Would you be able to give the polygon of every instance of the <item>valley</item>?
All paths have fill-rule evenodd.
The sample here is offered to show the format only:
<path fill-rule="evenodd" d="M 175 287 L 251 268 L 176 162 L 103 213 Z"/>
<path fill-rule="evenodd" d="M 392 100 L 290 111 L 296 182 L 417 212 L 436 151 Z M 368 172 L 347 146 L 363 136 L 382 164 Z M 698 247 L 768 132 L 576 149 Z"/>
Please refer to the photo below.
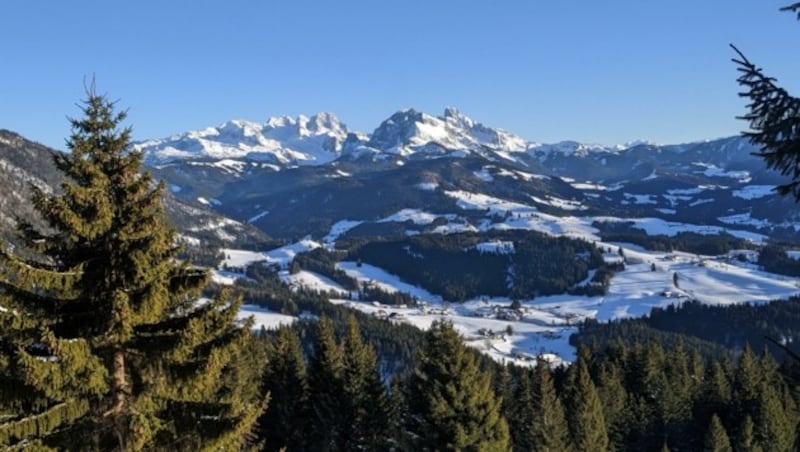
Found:
<path fill-rule="evenodd" d="M 438 117 L 411 110 L 396 112 L 370 133 L 352 132 L 334 114 L 273 118 L 262 124 L 235 120 L 221 126 L 135 144 L 152 172 L 167 183 L 169 212 L 174 212 L 186 249 L 215 269 L 214 280 L 221 285 L 236 285 L 251 264 L 273 267 L 285 285 L 323 293 L 330 301 L 381 318 L 425 328 L 438 319 L 450 319 L 471 345 L 500 361 L 530 364 L 540 354 L 555 362 L 573 362 L 576 356 L 569 338 L 585 320 L 609 321 L 649 315 L 650 310 L 693 300 L 712 305 L 767 302 L 800 294 L 796 278 L 764 272 L 759 264 L 759 250 L 768 243 L 777 243 L 790 254 L 800 239 L 797 220 L 800 209 L 772 191 L 781 180 L 763 167 L 749 143 L 738 137 L 677 145 L 638 142 L 627 146 L 604 146 L 565 142 L 548 145 L 527 141 L 505 130 L 488 127 L 450 108 Z M 594 263 L 581 264 L 567 280 L 553 283 L 541 270 L 561 252 L 583 255 L 569 240 L 577 240 L 592 250 Z M 27 168 L 18 159 L 4 164 L 19 181 L 32 180 L 57 190 L 58 175 L 44 164 Z M 239 317 L 256 316 L 256 328 L 290 322 L 296 317 L 245 304 Z M 294 257 L 315 249 L 328 250 L 327 273 L 336 272 L 337 278 L 298 266 Z M 433 259 L 428 268 L 402 277 L 385 268 Z M 47 160 L 53 153 L 19 138 L 2 156 L 22 148 Z M 525 234 L 568 241 L 527 252 Z M 385 301 L 389 293 L 412 304 Z"/>
<path fill-rule="evenodd" d="M 264 253 L 223 249 L 228 258 L 222 265 L 236 268 L 263 261 L 281 266 L 280 276 L 287 284 L 329 294 L 330 302 L 347 306 L 380 318 L 409 323 L 424 329 L 436 320 L 445 319 L 453 323 L 470 345 L 503 362 L 532 366 L 536 356 L 544 355 L 553 363 L 570 362 L 575 359 L 575 349 L 570 343 L 570 336 L 577 331 L 576 325 L 590 318 L 603 322 L 648 315 L 652 308 L 663 308 L 692 300 L 711 305 L 771 302 L 800 294 L 800 283 L 797 278 L 765 272 L 756 265 L 756 252 L 751 250 L 732 250 L 720 256 L 699 255 L 680 251 L 664 252 L 648 251 L 634 244 L 599 241 L 599 232 L 590 225 L 598 219 L 590 218 L 551 218 L 547 229 L 539 223 L 524 222 L 552 235 L 567 234 L 590 241 L 605 251 L 602 258 L 611 262 L 625 262 L 625 269 L 612 276 L 605 295 L 587 296 L 561 294 L 519 300 L 519 306 L 512 308 L 512 298 L 481 296 L 458 303 L 410 283 L 378 267 L 352 261 L 342 261 L 336 266 L 361 284 L 374 285 L 384 291 L 405 293 L 417 300 L 418 306 L 388 305 L 372 300 L 348 299 L 351 292 L 323 275 L 305 270 L 292 274 L 288 269 L 292 256 L 299 249 L 310 250 L 327 244 L 308 240 Z M 673 235 L 680 231 L 697 231 L 714 235 L 718 230 L 697 225 L 679 224 L 649 219 L 650 233 Z M 756 246 L 767 237 L 745 231 L 732 230 L 728 233 L 744 237 Z M 520 228 L 520 222 L 513 221 L 492 224 L 492 229 Z M 341 227 L 327 235 L 329 247 Z M 233 283 L 232 278 L 219 274 L 218 281 Z M 259 320 L 268 326 L 274 322 L 267 315 Z M 411 222 L 409 212 L 395 216 Z M 428 218 L 430 215 L 416 215 L 411 218 Z M 521 211 L 531 207 L 515 206 Z M 286 316 L 275 313 L 281 319 L 286 320 Z"/>

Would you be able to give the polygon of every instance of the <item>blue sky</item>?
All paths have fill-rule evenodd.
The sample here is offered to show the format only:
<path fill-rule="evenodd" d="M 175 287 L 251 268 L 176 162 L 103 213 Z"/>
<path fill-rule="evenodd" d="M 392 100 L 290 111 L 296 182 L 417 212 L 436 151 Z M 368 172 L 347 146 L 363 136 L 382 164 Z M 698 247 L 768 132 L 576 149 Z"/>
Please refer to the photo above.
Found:
<path fill-rule="evenodd" d="M 800 26 L 791 14 L 777 11 L 790 0 L 675 0 L 656 2 L 637 0 L 514 1 L 382 0 L 290 1 L 226 0 L 52 1 L 11 0 L 3 2 L 0 32 L 0 126 L 61 150 L 69 129 L 65 116 L 80 114 L 74 104 L 83 97 L 83 78 L 95 74 L 98 88 L 127 108 L 135 139 L 155 138 L 237 119 L 263 121 L 270 116 L 333 112 L 353 130 L 369 132 L 396 110 L 410 107 L 438 115 L 449 105 L 488 125 L 504 128 L 531 140 L 553 142 L 567 139 L 611 145 L 637 139 L 671 143 L 737 134 L 746 124 L 733 118 L 743 112 L 728 44 L 732 42 L 789 89 L 799 93 L 800 59 L 795 58 Z"/>

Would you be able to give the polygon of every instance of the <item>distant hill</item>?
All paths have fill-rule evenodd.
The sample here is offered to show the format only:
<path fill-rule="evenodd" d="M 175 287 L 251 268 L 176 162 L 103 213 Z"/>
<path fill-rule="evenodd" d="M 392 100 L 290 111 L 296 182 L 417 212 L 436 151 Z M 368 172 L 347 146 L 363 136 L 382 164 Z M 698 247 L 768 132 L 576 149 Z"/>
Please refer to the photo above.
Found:
<path fill-rule="evenodd" d="M 36 186 L 47 192 L 58 192 L 63 176 L 52 161 L 56 151 L 7 130 L 0 130 L 0 236 L 13 243 L 17 217 L 23 218 L 41 227 L 44 225 L 33 208 L 31 200 L 31 186 Z M 166 210 L 171 220 L 189 241 L 200 240 L 209 244 L 239 244 L 263 245 L 271 241 L 266 234 L 248 225 L 226 218 L 198 203 L 189 203 L 174 197 L 169 192 L 165 198 Z"/>

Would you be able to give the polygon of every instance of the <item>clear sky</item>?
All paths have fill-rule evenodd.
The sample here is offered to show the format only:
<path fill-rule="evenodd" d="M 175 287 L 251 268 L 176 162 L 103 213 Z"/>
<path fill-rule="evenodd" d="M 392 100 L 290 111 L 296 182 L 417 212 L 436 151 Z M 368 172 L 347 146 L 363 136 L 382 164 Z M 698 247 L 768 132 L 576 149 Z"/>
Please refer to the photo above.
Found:
<path fill-rule="evenodd" d="M 477 120 L 541 143 L 568 139 L 612 145 L 638 139 L 672 143 L 738 134 L 746 125 L 733 117 L 743 112 L 729 43 L 733 43 L 794 93 L 800 92 L 800 60 L 796 54 L 800 25 L 791 14 L 777 11 L 790 0 L 613 0 L 609 1 L 483 0 L 325 0 L 313 1 L 205 0 L 71 1 L 5 0 L 0 11 L 0 126 L 61 150 L 69 129 L 65 116 L 80 114 L 74 104 L 84 96 L 83 80 L 95 74 L 98 88 L 127 108 L 135 139 L 156 138 L 242 118 L 261 122 L 270 116 L 333 112 L 352 130 L 369 132 L 396 110 L 410 107 L 437 115 L 451 105 Z"/>

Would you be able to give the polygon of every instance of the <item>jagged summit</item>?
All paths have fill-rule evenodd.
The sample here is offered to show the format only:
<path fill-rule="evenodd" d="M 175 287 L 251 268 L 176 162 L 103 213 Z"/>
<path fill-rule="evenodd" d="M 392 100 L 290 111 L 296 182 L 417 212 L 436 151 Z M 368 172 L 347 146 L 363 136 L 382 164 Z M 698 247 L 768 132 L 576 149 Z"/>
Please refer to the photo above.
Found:
<path fill-rule="evenodd" d="M 167 138 L 147 140 L 137 143 L 136 148 L 145 152 L 147 164 L 155 165 L 182 160 L 213 160 L 230 159 L 266 162 L 282 166 L 326 164 L 343 154 L 350 156 L 365 154 L 424 158 L 455 153 L 501 153 L 501 157 L 514 159 L 506 154 L 525 152 L 529 146 L 525 139 L 504 130 L 486 126 L 459 112 L 456 108 L 447 107 L 442 116 L 435 116 L 412 109 L 398 111 L 382 122 L 371 134 L 350 131 L 334 114 L 324 112 L 308 117 L 301 115 L 297 117 L 282 116 L 270 118 L 264 123 L 241 120 L 232 120 L 218 126 L 179 134 Z"/>
<path fill-rule="evenodd" d="M 308 164 L 324 164 L 336 158 L 348 133 L 347 127 L 333 114 L 324 112 L 308 117 L 301 115 L 295 118 L 289 116 L 271 117 L 264 123 L 241 120 L 232 120 L 218 126 L 179 134 L 163 139 L 146 140 L 136 144 L 135 148 L 144 151 L 148 164 L 160 164 L 176 160 L 197 159 L 243 159 L 268 162 L 283 165 Z"/>
<path fill-rule="evenodd" d="M 658 145 L 643 140 L 612 146 L 566 141 L 550 144 L 528 141 L 506 130 L 485 125 L 462 113 L 454 107 L 446 107 L 440 117 L 410 108 L 398 111 L 380 123 L 372 133 L 351 131 L 332 113 L 323 112 L 309 117 L 301 115 L 296 117 L 284 116 L 272 117 L 263 123 L 241 120 L 232 120 L 218 126 L 137 143 L 136 148 L 145 152 L 147 164 L 158 165 L 178 161 L 213 161 L 232 160 L 265 164 L 277 170 L 298 165 L 322 165 L 340 158 L 374 161 L 397 159 L 422 159 L 449 156 L 458 157 L 477 155 L 496 161 L 503 161 L 527 167 L 531 165 L 560 166 L 557 162 L 563 159 L 592 159 L 603 161 L 625 154 L 648 152 L 688 153 L 700 161 L 711 161 L 704 154 L 715 149 L 716 158 L 730 159 L 734 155 L 752 151 L 752 147 L 740 137 L 675 145 Z M 724 148 L 725 155 L 718 154 Z"/>
<path fill-rule="evenodd" d="M 524 139 L 506 131 L 486 126 L 463 114 L 453 107 L 447 107 L 442 116 L 434 116 L 412 109 L 399 111 L 381 123 L 372 134 L 369 140 L 360 144 L 383 152 L 407 157 L 432 155 L 437 156 L 454 152 L 470 153 L 475 152 L 482 154 L 493 151 L 506 152 L 526 151 L 527 145 Z"/>

